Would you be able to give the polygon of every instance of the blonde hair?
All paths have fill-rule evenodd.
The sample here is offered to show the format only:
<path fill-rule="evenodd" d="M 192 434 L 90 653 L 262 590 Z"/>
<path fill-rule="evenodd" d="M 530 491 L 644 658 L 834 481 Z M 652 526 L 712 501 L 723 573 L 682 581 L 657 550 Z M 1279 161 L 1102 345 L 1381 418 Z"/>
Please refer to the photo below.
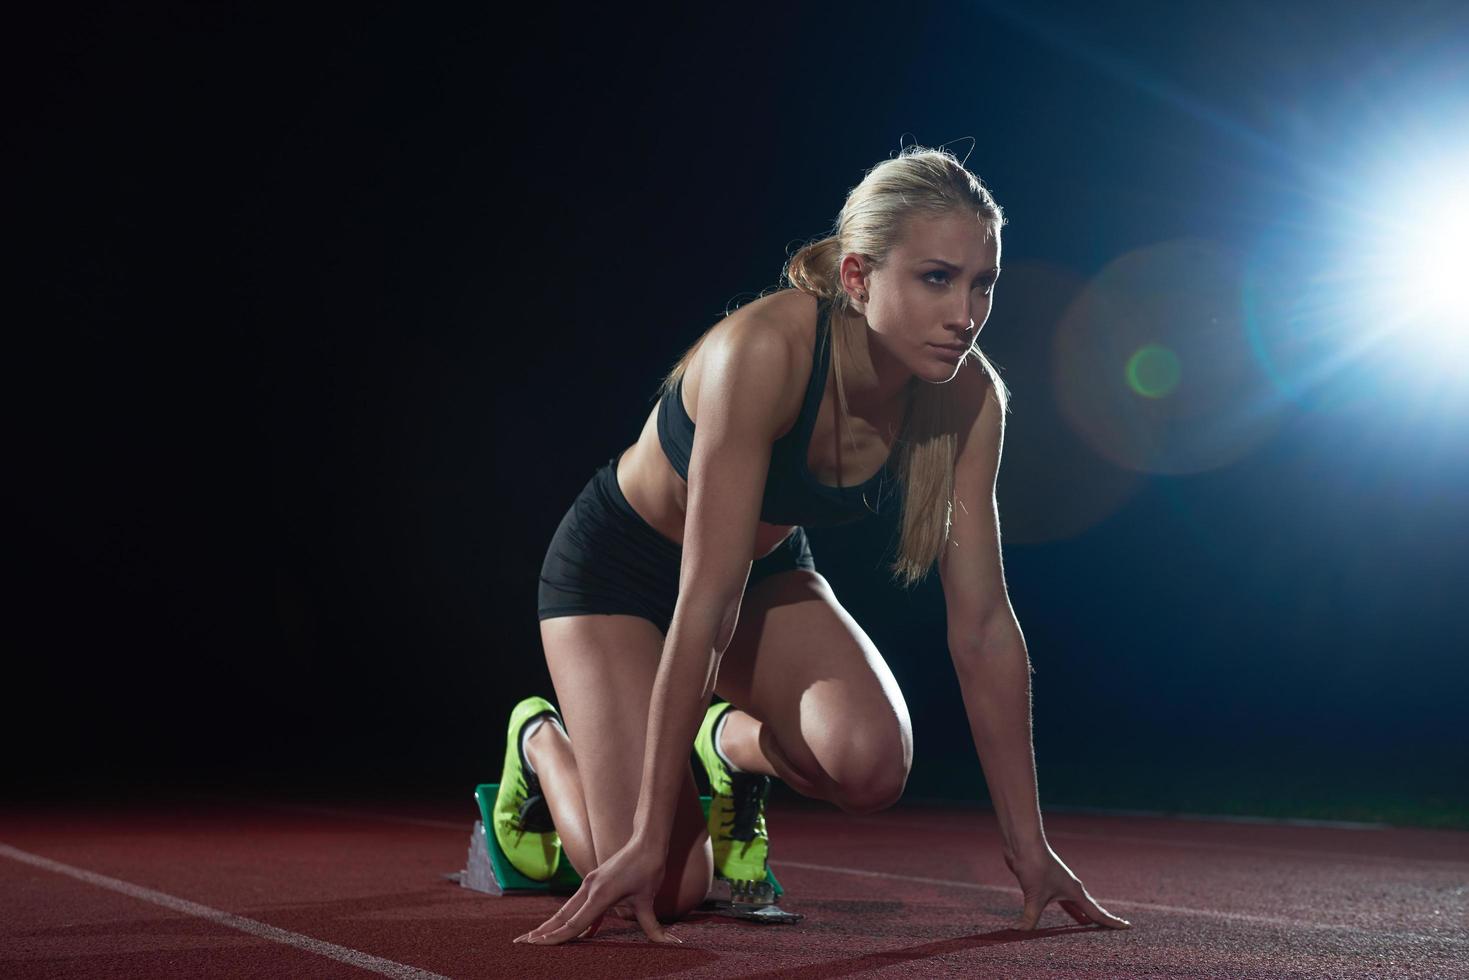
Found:
<path fill-rule="evenodd" d="M 957 212 L 975 214 L 995 237 L 1006 221 L 1002 210 L 984 184 L 949 151 L 914 145 L 872 167 L 849 193 L 837 219 L 834 233 L 808 243 L 792 254 L 782 271 L 781 282 L 831 303 L 833 337 L 861 326 L 840 327 L 844 323 L 861 324 L 861 317 L 849 317 L 852 301 L 839 282 L 839 262 L 845 253 L 865 255 L 873 269 L 882 267 L 905 233 L 908 221 L 915 216 L 936 217 Z M 898 555 L 890 567 L 896 585 L 909 589 L 923 580 L 948 541 L 952 518 L 954 473 L 959 437 L 950 384 L 925 384 L 914 378 L 909 381 L 911 399 L 894 449 L 903 502 Z M 843 382 L 841 348 L 854 340 L 845 335 L 832 345 L 832 368 L 836 381 L 839 430 L 847 430 L 849 413 Z M 1002 412 L 1008 411 L 1009 391 L 976 342 L 961 361 L 977 363 L 990 380 Z M 707 331 L 681 357 L 658 387 L 659 398 L 678 384 Z"/>

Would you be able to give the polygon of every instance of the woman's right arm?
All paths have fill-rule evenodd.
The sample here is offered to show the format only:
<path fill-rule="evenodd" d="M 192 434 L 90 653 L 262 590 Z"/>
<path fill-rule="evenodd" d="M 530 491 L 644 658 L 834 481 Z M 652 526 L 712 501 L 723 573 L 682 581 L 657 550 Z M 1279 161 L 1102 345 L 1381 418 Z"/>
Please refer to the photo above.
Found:
<path fill-rule="evenodd" d="M 733 635 L 750 566 L 773 444 L 783 420 L 783 396 L 791 382 L 792 353 L 783 333 L 760 323 L 748 323 L 740 330 L 716 331 L 706 344 L 697 409 L 697 433 L 688 472 L 688 493 L 679 594 L 652 691 L 642 777 L 632 839 L 624 848 L 584 879 L 582 887 L 553 918 L 523 937 L 534 943 L 558 943 L 579 935 L 614 904 L 629 899 L 645 932 L 654 940 L 667 941 L 652 913 L 652 898 L 662 881 L 679 790 L 686 772 L 690 748 L 714 686 L 720 659 Z"/>
<path fill-rule="evenodd" d="M 705 352 L 697 410 L 698 428 L 688 472 L 688 495 L 678 599 L 653 689 L 647 744 L 634 836 L 667 850 L 678 792 L 687 769 L 688 753 L 714 687 L 719 661 L 733 636 L 750 567 L 773 443 L 780 424 L 790 362 L 789 349 L 781 334 L 754 322 L 740 335 L 727 334 Z"/>

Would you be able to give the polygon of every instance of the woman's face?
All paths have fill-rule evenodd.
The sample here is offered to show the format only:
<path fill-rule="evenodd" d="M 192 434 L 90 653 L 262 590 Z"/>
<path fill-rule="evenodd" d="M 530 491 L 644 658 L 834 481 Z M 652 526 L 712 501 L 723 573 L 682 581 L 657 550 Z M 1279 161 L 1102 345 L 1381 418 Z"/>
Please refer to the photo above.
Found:
<path fill-rule="evenodd" d="M 939 217 L 910 218 L 906 235 L 881 268 L 869 271 L 865 319 L 888 355 L 905 365 L 913 375 L 931 382 L 947 381 L 956 374 L 963 350 L 945 351 L 942 346 L 969 349 L 989 316 L 1000 260 L 1001 245 L 998 232 L 972 214 L 955 213 Z"/>

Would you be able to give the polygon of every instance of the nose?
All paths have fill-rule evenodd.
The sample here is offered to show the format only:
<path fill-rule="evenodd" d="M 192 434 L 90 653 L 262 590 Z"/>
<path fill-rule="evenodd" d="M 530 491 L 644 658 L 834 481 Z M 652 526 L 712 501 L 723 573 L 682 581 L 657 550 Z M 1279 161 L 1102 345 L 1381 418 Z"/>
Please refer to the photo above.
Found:
<path fill-rule="evenodd" d="M 976 305 L 966 299 L 962 304 L 952 311 L 949 321 L 946 325 L 953 331 L 965 335 L 964 339 L 968 339 L 968 335 L 972 334 L 975 329 L 975 318 L 978 311 Z"/>

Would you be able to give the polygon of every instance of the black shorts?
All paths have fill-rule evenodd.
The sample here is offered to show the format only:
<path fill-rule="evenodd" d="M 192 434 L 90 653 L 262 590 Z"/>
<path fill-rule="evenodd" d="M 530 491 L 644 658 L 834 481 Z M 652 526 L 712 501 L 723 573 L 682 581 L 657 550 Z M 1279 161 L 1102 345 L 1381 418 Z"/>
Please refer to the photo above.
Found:
<path fill-rule="evenodd" d="M 649 619 L 666 635 L 671 624 L 679 587 L 682 547 L 649 525 L 629 504 L 617 482 L 617 456 L 596 471 L 566 513 L 551 539 L 540 574 L 538 594 L 538 619 L 587 614 L 630 614 Z M 753 562 L 745 590 L 772 574 L 796 568 L 816 569 L 805 530 L 798 525 L 773 552 Z"/>

